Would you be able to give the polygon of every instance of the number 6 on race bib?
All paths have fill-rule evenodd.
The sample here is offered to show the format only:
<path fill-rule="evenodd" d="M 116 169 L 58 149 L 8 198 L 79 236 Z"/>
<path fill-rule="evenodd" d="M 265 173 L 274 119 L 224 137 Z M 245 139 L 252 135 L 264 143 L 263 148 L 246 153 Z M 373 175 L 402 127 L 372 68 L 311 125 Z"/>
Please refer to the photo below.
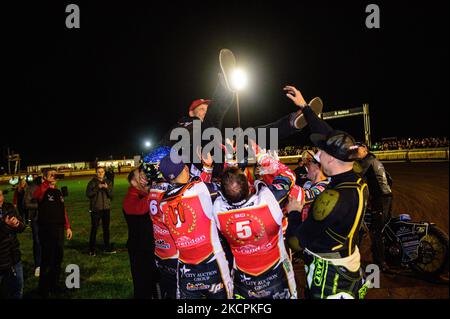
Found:
<path fill-rule="evenodd" d="M 236 222 L 236 231 L 237 237 L 241 239 L 245 239 L 251 237 L 252 233 L 251 227 L 249 225 L 250 221 L 248 220 L 244 221 Z"/>
<path fill-rule="evenodd" d="M 158 212 L 158 202 L 156 200 L 152 200 L 150 203 L 150 211 L 152 215 L 156 215 Z"/>

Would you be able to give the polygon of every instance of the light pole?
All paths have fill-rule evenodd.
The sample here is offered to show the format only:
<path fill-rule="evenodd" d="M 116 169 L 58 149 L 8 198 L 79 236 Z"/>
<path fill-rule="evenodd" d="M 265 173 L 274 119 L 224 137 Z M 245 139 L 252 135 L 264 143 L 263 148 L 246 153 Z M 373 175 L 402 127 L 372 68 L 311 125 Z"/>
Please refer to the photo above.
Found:
<path fill-rule="evenodd" d="M 241 127 L 240 118 L 240 111 L 239 98 L 238 91 L 243 90 L 247 85 L 247 74 L 241 69 L 236 66 L 236 59 L 232 51 L 224 48 L 220 50 L 219 57 L 219 61 L 228 89 L 232 92 L 236 94 L 236 103 L 238 119 L 238 126 Z"/>
<path fill-rule="evenodd" d="M 242 69 L 237 68 L 232 71 L 231 78 L 231 84 L 232 88 L 236 95 L 236 101 L 238 120 L 238 127 L 241 127 L 240 118 L 240 112 L 239 95 L 239 91 L 243 90 L 247 85 L 248 82 L 247 75 Z"/>

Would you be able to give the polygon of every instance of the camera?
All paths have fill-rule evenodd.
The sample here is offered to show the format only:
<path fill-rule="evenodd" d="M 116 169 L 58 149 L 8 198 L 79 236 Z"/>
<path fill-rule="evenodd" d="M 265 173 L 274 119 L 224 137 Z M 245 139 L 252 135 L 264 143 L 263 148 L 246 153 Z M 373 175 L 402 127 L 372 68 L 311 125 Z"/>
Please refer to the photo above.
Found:
<path fill-rule="evenodd" d="M 65 197 L 69 196 L 68 188 L 67 186 L 63 186 L 62 188 L 61 186 L 61 192 L 64 198 Z"/>
<path fill-rule="evenodd" d="M 3 215 L 1 219 L 0 217 L 0 220 L 6 221 L 6 218 L 9 217 L 9 218 L 14 217 L 16 216 L 16 212 L 13 205 L 11 204 L 8 205 L 3 207 Z"/>

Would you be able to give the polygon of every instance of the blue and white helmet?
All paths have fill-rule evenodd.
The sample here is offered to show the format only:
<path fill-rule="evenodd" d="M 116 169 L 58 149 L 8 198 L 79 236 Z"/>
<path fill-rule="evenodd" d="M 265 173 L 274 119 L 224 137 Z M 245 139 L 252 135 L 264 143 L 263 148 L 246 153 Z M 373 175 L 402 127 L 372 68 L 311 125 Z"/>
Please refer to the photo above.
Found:
<path fill-rule="evenodd" d="M 159 181 L 165 181 L 159 169 L 159 165 L 161 160 L 165 157 L 170 154 L 171 148 L 167 146 L 159 146 L 145 156 L 144 157 L 142 162 L 141 167 L 149 180 L 158 182 Z"/>

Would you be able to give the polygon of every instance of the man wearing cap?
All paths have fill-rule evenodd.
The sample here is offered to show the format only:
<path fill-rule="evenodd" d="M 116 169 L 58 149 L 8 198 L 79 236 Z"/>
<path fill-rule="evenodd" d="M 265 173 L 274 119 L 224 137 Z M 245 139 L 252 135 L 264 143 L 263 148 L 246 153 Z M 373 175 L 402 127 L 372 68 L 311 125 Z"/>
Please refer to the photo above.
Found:
<path fill-rule="evenodd" d="M 385 249 L 381 234 L 384 226 L 391 216 L 392 200 L 391 180 L 390 176 L 386 171 L 382 163 L 377 159 L 375 155 L 370 152 L 365 144 L 358 142 L 358 159 L 355 163 L 354 170 L 366 179 L 370 193 L 368 209 L 372 218 L 372 222 L 370 226 L 370 230 L 372 235 L 372 252 L 376 263 L 378 263 L 383 271 L 391 271 L 385 261 Z"/>
<path fill-rule="evenodd" d="M 310 207 L 314 201 L 328 186 L 330 180 L 323 172 L 319 157 L 320 154 L 311 151 L 313 156 L 311 157 L 307 157 L 304 163 L 307 172 L 306 177 L 308 180 L 301 186 L 305 194 L 304 198 L 305 198 L 303 209 L 301 211 L 301 215 L 302 221 L 305 221 L 308 216 L 309 211 Z"/>
<path fill-rule="evenodd" d="M 166 180 L 170 182 L 171 187 L 165 194 L 159 206 L 163 214 L 163 220 L 171 235 L 179 252 L 177 277 L 179 299 L 197 299 L 201 298 L 216 299 L 231 298 L 233 290 L 229 272 L 228 263 L 221 245 L 217 228 L 213 215 L 213 200 L 217 195 L 218 187 L 214 184 L 206 184 L 197 177 L 190 177 L 189 168 L 176 155 L 172 154 L 165 157 L 160 162 L 159 169 Z"/>
<path fill-rule="evenodd" d="M 367 289 L 364 285 L 363 275 L 360 265 L 360 254 L 357 246 L 359 231 L 365 211 L 368 195 L 367 184 L 353 171 L 353 163 L 357 156 L 358 147 L 353 137 L 344 132 L 332 130 L 325 134 L 311 134 L 311 140 L 320 150 L 319 160 L 324 173 L 330 177 L 331 181 L 326 190 L 320 194 L 312 204 L 308 218 L 301 224 L 299 223 L 300 217 L 298 212 L 290 212 L 289 217 L 288 235 L 293 236 L 291 242 L 297 239 L 300 246 L 304 248 L 305 266 L 307 277 L 307 286 L 306 293 L 307 297 L 315 299 L 336 298 L 364 298 Z"/>
<path fill-rule="evenodd" d="M 192 143 L 194 134 L 201 137 L 203 130 L 213 127 L 222 131 L 223 121 L 225 115 L 230 108 L 234 98 L 234 93 L 228 89 L 222 74 L 219 74 L 219 80 L 212 99 L 198 99 L 193 101 L 190 105 L 188 111 L 188 116 L 182 117 L 166 134 L 160 142 L 161 145 L 174 146 L 180 140 L 171 140 L 170 136 L 174 129 L 179 128 L 185 128 L 188 132 L 191 140 L 190 147 L 195 143 Z M 273 128 L 277 129 L 278 139 L 282 140 L 302 130 L 308 124 L 302 110 L 298 110 L 287 115 L 271 123 L 254 127 L 257 129 L 265 129 L 268 131 Z M 314 98 L 308 107 L 309 111 L 315 115 L 321 112 L 323 106 L 320 98 Z M 293 87 L 287 86 L 283 89 L 288 92 L 288 97 L 292 96 L 292 91 Z M 196 174 L 200 173 L 191 166 L 192 173 Z M 194 124 L 195 120 L 200 121 L 200 126 Z M 191 162 L 195 152 L 191 150 Z M 266 134 L 267 138 L 271 135 Z M 201 141 L 204 143 L 210 141 Z"/>
<path fill-rule="evenodd" d="M 223 118 L 233 102 L 234 94 L 226 88 L 225 80 L 222 74 L 219 74 L 219 79 L 212 99 L 203 99 L 203 98 L 192 101 L 188 109 L 188 115 L 181 118 L 176 123 L 165 135 L 160 142 L 161 145 L 173 146 L 179 140 L 171 140 L 170 135 L 173 130 L 177 128 L 184 128 L 188 130 L 192 140 L 194 127 L 194 121 L 197 120 L 201 122 L 200 131 L 200 137 L 203 130 L 210 127 L 214 127 L 220 129 L 222 128 Z"/>
<path fill-rule="evenodd" d="M 314 152 L 311 150 L 304 150 L 298 160 L 297 165 L 298 165 L 294 172 L 296 175 L 296 184 L 300 186 L 301 186 L 308 180 L 306 174 L 307 176 L 307 170 L 305 165 L 307 161 L 311 159 L 314 155 Z"/>

